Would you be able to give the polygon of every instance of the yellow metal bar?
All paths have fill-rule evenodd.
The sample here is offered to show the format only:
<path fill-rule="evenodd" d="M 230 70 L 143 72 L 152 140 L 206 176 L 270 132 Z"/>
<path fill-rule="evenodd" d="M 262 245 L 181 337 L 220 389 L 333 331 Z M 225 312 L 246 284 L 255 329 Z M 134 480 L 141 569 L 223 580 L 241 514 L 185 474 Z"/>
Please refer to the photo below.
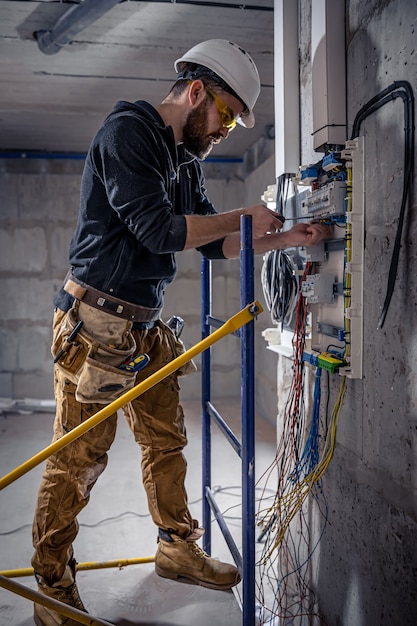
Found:
<path fill-rule="evenodd" d="M 76 571 L 86 571 L 98 569 L 113 568 L 118 568 L 120 569 L 127 566 L 154 562 L 155 558 L 154 556 L 149 556 L 147 557 L 142 557 L 127 559 L 119 559 L 103 562 L 95 561 L 91 562 L 77 563 L 76 567 Z M 6 570 L 0 571 L 0 576 L 11 578 L 31 576 L 35 573 L 33 568 L 19 568 L 21 569 Z"/>
<path fill-rule="evenodd" d="M 254 319 L 258 314 L 262 313 L 263 309 L 259 302 L 255 301 L 227 320 L 222 326 L 188 350 L 108 405 L 87 420 L 28 460 L 0 479 L 0 491 L 53 454 L 67 445 L 103 421 L 127 403 L 131 401 L 152 387 L 219 340 L 227 335 L 232 333 Z"/>
<path fill-rule="evenodd" d="M 39 593 L 5 577 L 0 576 L 0 586 L 29 600 L 53 610 L 82 624 L 89 626 L 114 626 L 113 624 L 104 620 L 92 616 L 75 608 L 58 601 L 54 599 Z"/>
<path fill-rule="evenodd" d="M 86 562 L 77 564 L 76 571 L 84 571 L 97 569 L 112 568 L 118 568 L 120 569 L 126 566 L 140 564 L 149 563 L 153 563 L 155 559 L 155 556 L 149 556 L 147 557 L 141 557 L 128 559 L 124 559 L 112 560 L 104 562 L 95 561 L 91 562 Z"/>

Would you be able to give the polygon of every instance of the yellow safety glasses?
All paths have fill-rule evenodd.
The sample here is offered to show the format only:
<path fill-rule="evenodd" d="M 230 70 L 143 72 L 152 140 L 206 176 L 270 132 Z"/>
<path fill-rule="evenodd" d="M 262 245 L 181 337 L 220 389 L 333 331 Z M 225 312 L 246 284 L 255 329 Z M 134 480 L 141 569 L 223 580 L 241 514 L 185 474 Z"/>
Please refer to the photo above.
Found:
<path fill-rule="evenodd" d="M 229 132 L 234 129 L 237 123 L 237 119 L 230 107 L 208 86 L 208 85 L 204 85 L 207 92 L 214 101 L 220 116 L 222 128 L 223 127 L 227 128 Z"/>

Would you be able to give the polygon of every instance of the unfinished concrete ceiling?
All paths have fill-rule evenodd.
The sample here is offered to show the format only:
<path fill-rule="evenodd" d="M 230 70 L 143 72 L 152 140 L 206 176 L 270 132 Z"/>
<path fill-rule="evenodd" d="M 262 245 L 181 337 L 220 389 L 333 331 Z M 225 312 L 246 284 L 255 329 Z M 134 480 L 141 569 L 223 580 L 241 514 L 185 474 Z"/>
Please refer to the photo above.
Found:
<path fill-rule="evenodd" d="M 109 7 L 104 14 L 78 33 L 56 53 L 44 54 L 33 33 L 41 31 L 50 31 L 69 10 L 75 10 L 81 2 L 49 0 L 0 1 L 0 151 L 3 157 L 6 152 L 85 153 L 94 134 L 117 100 L 147 100 L 156 106 L 167 93 L 175 78 L 173 63 L 182 53 L 199 41 L 212 38 L 224 38 L 237 42 L 252 55 L 258 67 L 262 85 L 261 95 L 255 108 L 256 124 L 254 129 L 248 130 L 239 127 L 212 152 L 214 157 L 240 158 L 264 142 L 274 123 L 273 84 L 273 0 L 255 0 L 249 5 L 236 0 L 212 1 L 186 0 L 122 1 L 100 0 Z"/>

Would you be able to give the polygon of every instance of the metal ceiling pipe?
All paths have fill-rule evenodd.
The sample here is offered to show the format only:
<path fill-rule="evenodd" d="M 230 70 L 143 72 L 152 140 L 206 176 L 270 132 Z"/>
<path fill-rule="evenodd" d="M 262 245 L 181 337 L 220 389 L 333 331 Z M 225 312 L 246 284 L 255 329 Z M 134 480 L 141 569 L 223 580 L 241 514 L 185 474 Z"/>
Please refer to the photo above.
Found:
<path fill-rule="evenodd" d="M 60 18 L 51 30 L 40 30 L 33 33 L 36 39 L 40 50 L 45 54 L 50 55 L 58 53 L 63 46 L 73 40 L 74 36 L 83 30 L 98 19 L 117 4 L 121 0 L 84 0 L 83 2 L 72 7 Z"/>

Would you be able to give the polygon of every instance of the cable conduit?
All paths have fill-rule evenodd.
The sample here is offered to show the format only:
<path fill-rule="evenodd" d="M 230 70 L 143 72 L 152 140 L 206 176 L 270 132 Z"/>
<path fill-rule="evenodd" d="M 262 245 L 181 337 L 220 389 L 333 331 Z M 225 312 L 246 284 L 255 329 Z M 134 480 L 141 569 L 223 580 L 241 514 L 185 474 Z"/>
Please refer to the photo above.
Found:
<path fill-rule="evenodd" d="M 112 8 L 119 3 L 119 0 L 84 0 L 83 2 L 72 7 L 58 20 L 53 28 L 47 31 L 43 30 L 36 31 L 34 35 L 37 41 L 39 49 L 45 54 L 50 55 L 58 53 L 63 46 L 71 41 L 76 35 L 98 19 Z"/>

